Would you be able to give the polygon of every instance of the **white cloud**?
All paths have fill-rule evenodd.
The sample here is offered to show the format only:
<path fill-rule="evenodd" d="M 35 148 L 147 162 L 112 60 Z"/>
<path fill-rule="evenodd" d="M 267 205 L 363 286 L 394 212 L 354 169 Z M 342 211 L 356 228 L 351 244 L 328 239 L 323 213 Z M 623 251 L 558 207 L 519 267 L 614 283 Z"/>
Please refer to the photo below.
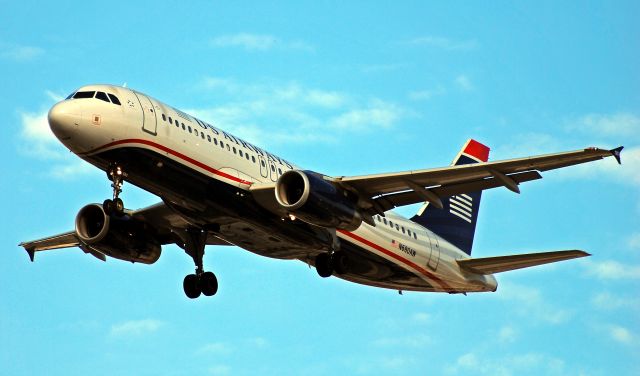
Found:
<path fill-rule="evenodd" d="M 0 51 L 0 55 L 4 58 L 19 62 L 31 61 L 43 55 L 45 51 L 41 48 L 32 46 L 13 46 L 9 47 L 5 47 L 1 53 Z"/>
<path fill-rule="evenodd" d="M 632 334 L 628 329 L 621 326 L 616 325 L 612 325 L 608 327 L 608 332 L 611 338 L 616 341 L 625 344 L 631 344 L 634 338 Z"/>
<path fill-rule="evenodd" d="M 483 354 L 474 352 L 470 352 L 460 356 L 453 365 L 445 367 L 445 373 L 450 374 L 465 374 L 503 376 L 517 375 L 523 372 L 530 374 L 562 374 L 565 367 L 563 360 L 542 354 L 530 352 L 529 353 L 509 355 L 497 358 L 492 358 Z"/>
<path fill-rule="evenodd" d="M 603 310 L 612 310 L 628 308 L 640 309 L 640 301 L 637 297 L 633 296 L 621 296 L 615 295 L 609 292 L 600 292 L 592 297 L 591 304 L 596 307 Z"/>
<path fill-rule="evenodd" d="M 217 48 L 228 47 L 240 47 L 250 51 L 266 51 L 274 49 L 287 49 L 313 51 L 313 47 L 302 41 L 284 41 L 272 35 L 264 34 L 238 33 L 237 34 L 217 36 L 210 41 L 210 45 Z"/>
<path fill-rule="evenodd" d="M 393 127 L 403 118 L 410 115 L 409 111 L 398 105 L 375 98 L 362 98 L 337 91 L 307 88 L 297 83 L 276 84 L 272 83 L 246 85 L 231 79 L 207 77 L 200 86 L 203 90 L 211 90 L 214 94 L 224 89 L 228 102 L 210 108 L 190 109 L 186 110 L 193 115 L 231 132 L 250 142 L 258 143 L 263 146 L 286 143 L 337 142 L 343 134 L 357 132 L 371 132 L 377 129 L 388 129 Z"/>
<path fill-rule="evenodd" d="M 479 47 L 478 41 L 473 40 L 459 41 L 444 37 L 438 36 L 421 36 L 409 40 L 403 43 L 406 44 L 416 46 L 423 46 L 428 47 L 439 48 L 444 50 L 455 51 L 466 51 L 475 49 Z"/>
<path fill-rule="evenodd" d="M 595 262 L 591 260 L 584 260 L 583 264 L 587 269 L 588 274 L 603 280 L 617 280 L 636 279 L 640 279 L 640 266 L 631 264 L 624 264 L 616 261 L 610 260 L 599 262 Z"/>
<path fill-rule="evenodd" d="M 430 337 L 421 333 L 416 335 L 401 337 L 394 337 L 380 338 L 373 341 L 373 345 L 379 347 L 398 347 L 405 348 L 409 347 L 416 348 L 421 348 L 433 344 L 434 340 Z"/>
<path fill-rule="evenodd" d="M 514 343 L 517 338 L 518 334 L 515 328 L 509 325 L 506 325 L 501 328 L 498 333 L 497 337 L 500 343 Z"/>
<path fill-rule="evenodd" d="M 230 375 L 231 373 L 231 367 L 227 365 L 220 364 L 218 365 L 210 366 L 208 370 L 211 375 L 217 376 L 221 376 Z"/>
<path fill-rule="evenodd" d="M 620 112 L 611 114 L 588 114 L 569 122 L 567 129 L 571 131 L 577 130 L 584 133 L 614 138 L 620 141 L 640 140 L 640 117 L 628 112 Z"/>
<path fill-rule="evenodd" d="M 213 343 L 209 343 L 201 347 L 197 352 L 199 354 L 205 354 L 228 355 L 234 351 L 234 347 L 226 343 L 220 342 L 215 342 Z"/>
<path fill-rule="evenodd" d="M 640 249 L 640 232 L 632 234 L 628 239 L 628 241 L 627 243 L 629 248 L 633 250 L 636 250 Z"/>
<path fill-rule="evenodd" d="M 540 290 L 532 287 L 509 283 L 503 283 L 497 295 L 498 298 L 513 301 L 517 311 L 520 315 L 548 323 L 554 325 L 565 323 L 573 316 L 570 311 L 556 307 L 545 300 Z"/>
<path fill-rule="evenodd" d="M 474 90 L 474 86 L 469 77 L 465 75 L 458 75 L 454 80 L 455 85 L 461 90 L 464 91 L 470 91 Z"/>
<path fill-rule="evenodd" d="M 413 91 L 408 94 L 408 98 L 413 101 L 426 101 L 431 99 L 437 96 L 445 94 L 446 90 L 442 86 L 438 86 L 434 89 Z"/>
<path fill-rule="evenodd" d="M 133 320 L 127 321 L 117 324 L 112 325 L 110 331 L 110 336 L 115 337 L 137 337 L 157 331 L 160 327 L 164 325 L 163 321 L 152 319 L 144 319 L 140 320 Z"/>

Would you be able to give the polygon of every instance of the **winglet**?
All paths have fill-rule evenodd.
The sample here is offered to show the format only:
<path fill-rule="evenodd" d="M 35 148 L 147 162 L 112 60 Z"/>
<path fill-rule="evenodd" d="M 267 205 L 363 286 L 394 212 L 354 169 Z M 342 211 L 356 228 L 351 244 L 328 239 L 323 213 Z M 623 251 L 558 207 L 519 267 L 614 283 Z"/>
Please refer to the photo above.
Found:
<path fill-rule="evenodd" d="M 621 146 L 614 149 L 610 150 L 611 153 L 619 164 L 621 164 L 621 151 L 623 150 L 624 146 Z"/>
<path fill-rule="evenodd" d="M 34 262 L 35 252 L 36 251 L 32 248 L 25 248 L 29 256 L 31 262 Z"/>

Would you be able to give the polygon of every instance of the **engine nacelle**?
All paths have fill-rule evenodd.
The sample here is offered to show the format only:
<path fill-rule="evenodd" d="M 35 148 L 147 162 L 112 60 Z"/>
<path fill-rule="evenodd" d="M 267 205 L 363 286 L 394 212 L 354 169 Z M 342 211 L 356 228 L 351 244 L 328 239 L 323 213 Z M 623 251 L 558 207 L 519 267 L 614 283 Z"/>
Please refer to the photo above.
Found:
<path fill-rule="evenodd" d="M 145 224 L 128 216 L 119 217 L 107 215 L 100 204 L 89 204 L 82 208 L 76 216 L 75 229 L 76 234 L 83 246 L 111 257 L 127 261 L 151 264 L 159 259 L 161 252 L 161 246 L 145 228 Z"/>
<path fill-rule="evenodd" d="M 278 179 L 275 189 L 276 199 L 280 206 L 296 217 L 308 223 L 318 226 L 352 231 L 358 228 L 363 220 L 356 207 L 357 198 L 350 192 L 324 179 L 322 175 L 309 171 L 292 170 L 286 172 Z"/>

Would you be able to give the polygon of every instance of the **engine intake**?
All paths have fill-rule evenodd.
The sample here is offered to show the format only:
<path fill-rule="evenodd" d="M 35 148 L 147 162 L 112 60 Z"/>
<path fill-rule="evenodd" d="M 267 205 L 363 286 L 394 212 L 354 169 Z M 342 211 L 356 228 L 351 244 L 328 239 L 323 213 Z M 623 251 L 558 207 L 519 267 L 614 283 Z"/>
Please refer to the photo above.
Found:
<path fill-rule="evenodd" d="M 275 189 L 277 203 L 291 214 L 308 223 L 318 226 L 352 231 L 358 228 L 362 222 L 362 217 L 356 207 L 357 198 L 350 192 L 326 180 L 320 174 L 310 171 L 291 170 L 286 172 L 278 179 Z"/>
<path fill-rule="evenodd" d="M 107 215 L 100 204 L 88 204 L 77 213 L 75 224 L 75 233 L 83 246 L 111 257 L 127 261 L 151 264 L 159 259 L 161 252 L 161 246 L 145 223 L 134 219 L 128 216 L 119 217 Z"/>

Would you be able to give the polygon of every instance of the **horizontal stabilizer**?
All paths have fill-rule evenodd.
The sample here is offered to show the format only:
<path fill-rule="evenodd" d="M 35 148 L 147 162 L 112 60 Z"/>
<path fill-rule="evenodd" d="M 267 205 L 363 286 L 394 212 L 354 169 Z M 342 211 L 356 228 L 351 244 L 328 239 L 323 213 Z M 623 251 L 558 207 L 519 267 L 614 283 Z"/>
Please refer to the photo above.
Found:
<path fill-rule="evenodd" d="M 534 266 L 577 258 L 590 256 L 590 254 L 580 250 L 567 250 L 563 251 L 559 251 L 536 253 L 514 255 L 479 258 L 474 258 L 463 260 L 456 260 L 461 268 L 467 271 L 483 275 L 497 273 Z"/>

